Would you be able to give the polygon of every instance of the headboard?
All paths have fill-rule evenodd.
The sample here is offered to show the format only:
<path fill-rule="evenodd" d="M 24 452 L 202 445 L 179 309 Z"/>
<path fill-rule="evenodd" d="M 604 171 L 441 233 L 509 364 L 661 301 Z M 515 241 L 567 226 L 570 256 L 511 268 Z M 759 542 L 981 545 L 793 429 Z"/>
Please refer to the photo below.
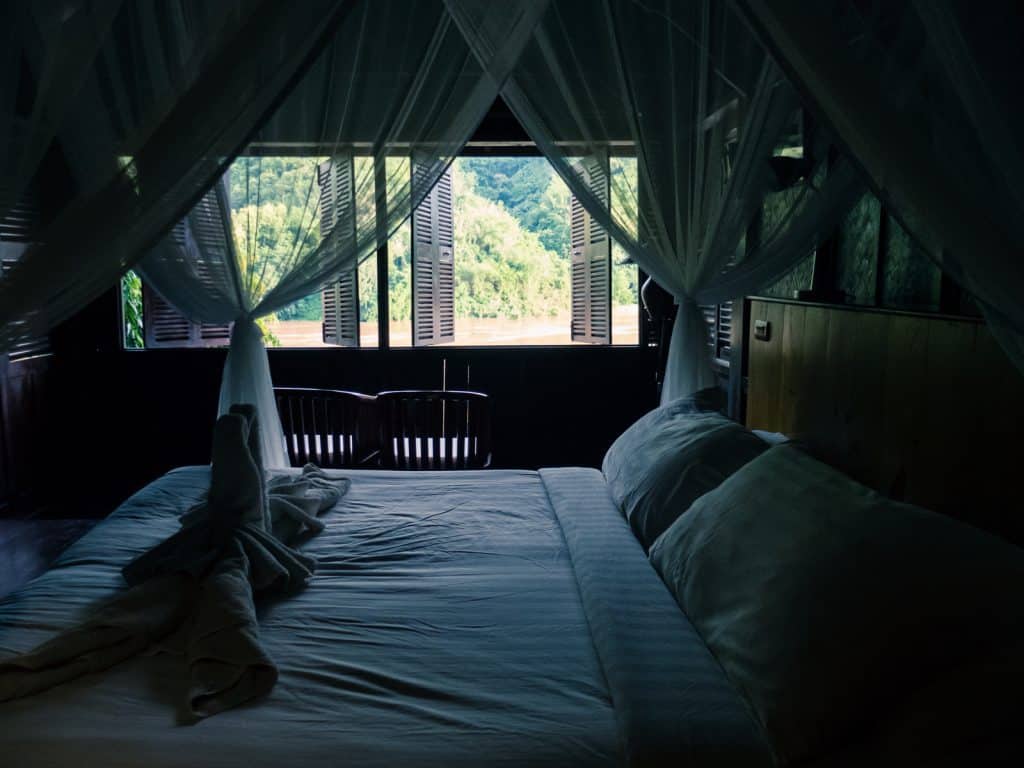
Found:
<path fill-rule="evenodd" d="M 1024 378 L 1002 353 L 983 322 L 964 318 L 750 299 L 746 314 L 745 344 L 747 377 L 746 424 L 751 428 L 783 432 L 803 442 L 812 454 L 887 495 L 961 518 L 1024 544 Z"/>

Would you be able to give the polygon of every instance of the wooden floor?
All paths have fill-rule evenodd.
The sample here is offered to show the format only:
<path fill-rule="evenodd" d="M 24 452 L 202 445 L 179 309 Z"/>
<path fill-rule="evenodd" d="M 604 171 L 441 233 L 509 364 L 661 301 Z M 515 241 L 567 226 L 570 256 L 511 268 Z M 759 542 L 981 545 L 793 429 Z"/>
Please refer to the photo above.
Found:
<path fill-rule="evenodd" d="M 46 570 L 64 549 L 91 529 L 98 521 L 94 519 L 0 519 L 0 598 L 16 590 Z"/>

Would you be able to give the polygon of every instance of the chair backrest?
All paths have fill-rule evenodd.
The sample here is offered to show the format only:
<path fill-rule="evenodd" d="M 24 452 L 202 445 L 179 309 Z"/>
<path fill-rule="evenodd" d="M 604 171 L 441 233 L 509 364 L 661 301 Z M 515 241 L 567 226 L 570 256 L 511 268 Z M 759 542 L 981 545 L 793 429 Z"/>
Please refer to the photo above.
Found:
<path fill-rule="evenodd" d="M 371 464 L 376 460 L 379 449 L 379 431 L 376 425 L 375 397 L 351 391 L 275 387 L 274 392 L 285 438 L 287 452 L 292 466 L 300 466 L 311 462 L 321 467 L 338 468 Z"/>
<path fill-rule="evenodd" d="M 379 392 L 377 396 L 381 430 L 381 458 L 384 466 L 401 469 L 471 469 L 488 467 L 491 460 L 491 405 L 487 395 L 478 392 L 462 391 L 404 390 Z"/>

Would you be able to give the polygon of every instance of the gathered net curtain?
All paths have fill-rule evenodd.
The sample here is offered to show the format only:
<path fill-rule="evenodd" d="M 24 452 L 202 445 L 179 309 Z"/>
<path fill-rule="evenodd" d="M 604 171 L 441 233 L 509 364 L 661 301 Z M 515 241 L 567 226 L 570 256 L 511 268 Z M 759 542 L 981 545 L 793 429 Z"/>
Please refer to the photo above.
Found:
<path fill-rule="evenodd" d="M 0 9 L 0 137 L 0 215 L 5 215 L 42 176 L 43 166 L 63 168 L 67 179 L 28 251 L 0 283 L 0 349 L 49 329 L 103 291 L 146 253 L 142 271 L 155 289 L 193 320 L 236 323 L 221 401 L 250 400 L 272 409 L 268 364 L 254 320 L 302 297 L 368 255 L 428 192 L 499 92 L 584 207 L 681 305 L 671 345 L 663 399 L 684 395 L 711 382 L 705 326 L 697 306 L 751 293 L 806 255 L 859 195 L 862 173 L 918 241 L 976 297 L 998 335 L 1020 361 L 1024 287 L 1019 43 L 1015 26 L 990 13 L 967 15 L 960 0 L 900 4 L 804 3 L 793 0 L 611 0 L 376 2 L 241 0 L 232 3 L 47 0 Z M 309 191 L 288 203 L 283 225 L 255 214 L 270 195 L 264 157 L 302 157 Z M 343 157 L 351 162 L 352 181 L 342 196 L 345 226 L 322 226 L 316 168 Z M 184 215 L 199 229 L 212 201 L 227 218 L 228 242 L 175 237 L 173 227 Z M 784 190 L 789 209 L 751 239 L 745 236 L 766 195 Z M 787 155 L 801 100 L 810 100 L 818 128 L 802 138 L 799 153 Z M 266 416 L 269 464 L 284 462 L 275 419 Z M 592 181 L 600 172 L 608 176 L 607 195 Z M 843 152 L 829 151 L 829 131 Z"/>
<path fill-rule="evenodd" d="M 756 248 L 744 248 L 746 230 L 766 196 L 781 183 L 770 164 L 799 110 L 796 94 L 729 4 L 698 0 L 671 2 L 667 0 L 553 0 L 506 82 L 501 95 L 585 208 L 661 286 L 673 293 L 680 305 L 671 343 L 662 398 L 664 402 L 713 384 L 706 323 L 698 305 L 728 300 L 765 285 L 807 254 L 856 198 L 860 185 L 855 173 L 841 160 L 824 172 L 828 153 L 820 150 L 796 180 L 788 212 L 763 233 Z M 487 24 L 487 4 L 479 0 L 448 0 L 448 5 L 482 61 L 491 61 L 501 34 Z M 596 172 L 609 176 L 610 196 L 591 183 Z M 622 172 L 623 158 L 636 158 L 636 175 Z"/>
<path fill-rule="evenodd" d="M 0 351 L 44 333 L 105 291 L 202 196 L 323 43 L 324 36 L 342 21 L 351 5 L 340 0 L 309 0 L 291 5 L 270 0 L 133 2 L 108 0 L 44 0 L 3 5 L 4 66 L 0 68 L 0 173 L 0 217 L 4 217 L 33 184 L 47 209 L 30 247 L 0 282 Z"/>
<path fill-rule="evenodd" d="M 495 99 L 508 64 L 484 68 L 472 52 L 442 2 L 379 1 L 359 3 L 271 117 L 260 128 L 214 190 L 218 208 L 230 235 L 227 244 L 216 238 L 182 238 L 168 235 L 137 267 L 146 283 L 192 320 L 215 323 L 233 322 L 232 339 L 221 385 L 220 410 L 225 413 L 236 402 L 254 403 L 263 416 L 264 456 L 269 466 L 287 465 L 283 436 L 277 416 L 265 347 L 255 320 L 305 297 L 373 253 L 378 243 L 404 222 L 463 147 Z M 489 16 L 504 34 L 495 54 L 498 61 L 514 62 L 543 9 L 542 3 L 496 5 Z M 326 164 L 338 178 L 329 185 L 330 201 L 322 201 L 319 175 Z M 209 200 L 188 214 L 197 232 L 210 212 Z M 321 216 L 325 204 L 334 212 L 329 220 Z"/>
<path fill-rule="evenodd" d="M 42 161 L 61 125 L 61 119 L 88 74 L 105 38 L 109 33 L 120 5 L 118 1 L 87 5 L 61 7 L 53 3 L 4 3 L 0 8 L 0 222 L 20 202 L 29 182 Z"/>
<path fill-rule="evenodd" d="M 1024 11 L 1019 4 L 975 3 L 958 0 L 917 0 L 905 3 L 854 3 L 844 0 L 808 4 L 794 0 L 742 0 L 737 4 L 778 57 L 822 119 L 826 120 L 868 178 L 874 190 L 921 247 L 974 297 L 998 340 L 1019 369 L 1024 370 L 1024 102 Z"/>

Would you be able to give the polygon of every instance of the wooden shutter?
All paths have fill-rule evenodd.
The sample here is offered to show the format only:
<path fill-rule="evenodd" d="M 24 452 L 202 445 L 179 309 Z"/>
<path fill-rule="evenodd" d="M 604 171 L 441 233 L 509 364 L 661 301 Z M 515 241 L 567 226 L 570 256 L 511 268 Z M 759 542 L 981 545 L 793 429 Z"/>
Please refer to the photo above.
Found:
<path fill-rule="evenodd" d="M 707 305 L 701 307 L 708 329 L 708 343 L 712 356 L 721 362 L 728 363 L 730 358 L 732 327 L 732 300 L 719 305 Z"/>
<path fill-rule="evenodd" d="M 454 341 L 454 243 L 451 169 L 447 169 L 412 214 L 413 245 L 412 250 L 413 337 L 415 347 Z M 413 183 L 418 185 L 427 168 L 414 159 L 412 165 Z"/>
<path fill-rule="evenodd" d="M 574 194 L 571 199 L 571 300 L 572 304 L 571 341 L 611 344 L 611 240 L 604 227 L 587 212 Z M 583 164 L 584 183 L 607 210 L 610 198 L 608 157 L 587 158 Z"/>
<path fill-rule="evenodd" d="M 708 341 L 713 359 L 728 366 L 731 354 L 732 332 L 733 304 L 731 300 L 718 305 L 710 305 L 701 307 L 709 327 L 709 337 Z M 737 260 L 734 256 L 728 260 L 723 272 L 727 271 L 737 265 Z"/>
<path fill-rule="evenodd" d="M 206 285 L 213 284 L 220 286 L 229 284 L 228 261 L 235 259 L 233 235 L 231 231 L 230 217 L 226 196 L 218 200 L 218 190 L 216 186 L 205 194 L 185 222 L 186 234 L 194 239 L 204 257 L 195 264 L 201 281 Z M 227 346 L 230 342 L 231 324 L 197 323 L 198 346 Z M 217 184 L 226 184 L 221 180 Z M 143 319 L 145 325 L 145 313 Z"/>
<path fill-rule="evenodd" d="M 0 221 L 0 280 L 4 279 L 15 266 L 24 252 L 34 240 L 34 236 L 38 226 L 39 212 L 35 202 L 36 196 L 30 192 L 27 196 L 11 207 Z M 16 342 L 8 351 L 8 359 L 13 362 L 51 353 L 49 335 L 44 335 L 39 337 L 24 338 Z"/>
<path fill-rule="evenodd" d="M 149 287 L 146 283 L 142 283 L 143 306 L 144 348 L 189 347 L 202 346 L 198 337 L 197 324 L 190 321 Z"/>
<path fill-rule="evenodd" d="M 718 321 L 716 337 L 716 348 L 715 357 L 726 362 L 730 360 L 732 329 L 732 316 L 733 302 L 729 301 L 718 306 Z"/>
<path fill-rule="evenodd" d="M 356 226 L 354 184 L 354 160 L 352 154 L 336 156 L 319 165 L 318 178 L 320 190 L 320 230 L 323 235 L 334 232 L 334 238 L 329 247 L 338 254 L 351 246 L 356 236 Z M 323 314 L 322 339 L 325 344 L 347 347 L 359 347 L 359 312 L 358 267 L 354 265 L 336 279 L 325 285 L 321 290 Z"/>
<path fill-rule="evenodd" d="M 184 250 L 191 239 L 204 257 L 194 263 L 201 282 L 222 285 L 226 279 L 227 261 L 234 258 L 233 246 L 225 207 L 217 195 L 218 190 L 214 188 L 207 192 L 188 216 L 173 227 L 170 237 Z M 198 323 L 191 321 L 143 282 L 143 323 L 145 348 L 192 347 L 215 347 L 229 345 L 232 324 Z"/>

